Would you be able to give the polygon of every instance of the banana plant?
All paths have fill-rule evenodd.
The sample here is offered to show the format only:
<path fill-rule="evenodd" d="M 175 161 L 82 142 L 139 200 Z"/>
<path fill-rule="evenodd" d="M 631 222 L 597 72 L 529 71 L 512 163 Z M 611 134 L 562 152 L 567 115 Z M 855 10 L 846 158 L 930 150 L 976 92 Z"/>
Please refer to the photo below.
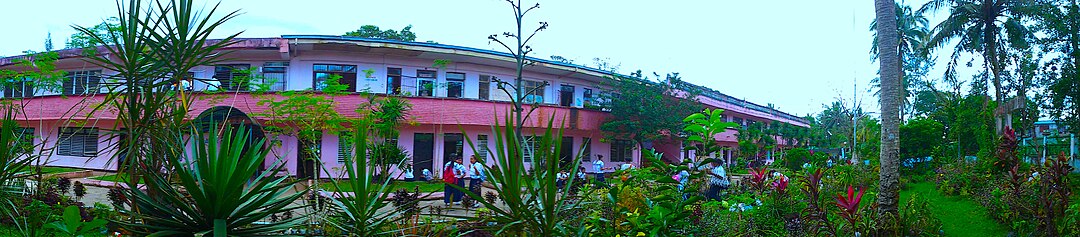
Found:
<path fill-rule="evenodd" d="M 282 174 L 284 163 L 279 161 L 260 175 L 259 171 L 269 151 L 261 138 L 248 151 L 244 151 L 244 146 L 250 138 L 244 126 L 234 130 L 225 125 L 224 129 L 203 133 L 197 130 L 192 136 L 194 141 L 184 160 L 169 158 L 170 177 L 159 172 L 145 172 L 146 192 L 137 187 L 132 189 L 134 203 L 140 212 L 141 223 L 118 223 L 141 235 L 156 236 L 251 236 L 277 234 L 281 231 L 298 225 L 307 216 L 301 215 L 274 223 L 258 223 L 273 214 L 286 212 L 301 208 L 289 205 L 303 196 L 302 192 L 288 194 L 296 181 L 288 182 L 288 175 Z M 130 210 L 121 210 L 129 214 Z M 147 195 L 152 192 L 157 195 Z"/>

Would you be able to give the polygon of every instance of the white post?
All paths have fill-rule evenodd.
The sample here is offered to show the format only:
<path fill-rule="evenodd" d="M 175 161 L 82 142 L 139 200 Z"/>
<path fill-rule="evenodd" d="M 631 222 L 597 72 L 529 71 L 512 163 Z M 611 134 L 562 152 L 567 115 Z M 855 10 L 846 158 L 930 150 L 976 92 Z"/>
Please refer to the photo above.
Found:
<path fill-rule="evenodd" d="M 1075 135 L 1070 133 L 1070 157 L 1074 157 L 1075 156 L 1076 146 L 1075 139 Z"/>
<path fill-rule="evenodd" d="M 1045 162 L 1047 151 L 1047 136 L 1043 136 L 1043 146 L 1042 151 L 1043 149 L 1042 160 L 1040 161 Z"/>

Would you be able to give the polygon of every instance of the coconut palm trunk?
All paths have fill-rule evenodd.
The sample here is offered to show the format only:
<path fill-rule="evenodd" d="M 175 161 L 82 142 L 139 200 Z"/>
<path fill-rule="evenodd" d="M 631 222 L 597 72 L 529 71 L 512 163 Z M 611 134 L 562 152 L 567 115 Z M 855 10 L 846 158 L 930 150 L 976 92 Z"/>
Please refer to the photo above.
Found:
<path fill-rule="evenodd" d="M 896 20 L 895 3 L 891 0 L 875 0 L 878 33 L 877 38 L 879 52 L 881 91 L 879 99 L 882 124 L 880 160 L 881 167 L 880 172 L 880 189 L 877 199 L 879 217 L 891 217 L 895 218 L 897 213 L 899 172 L 898 174 L 899 138 L 898 130 L 899 126 L 900 80 L 899 59 L 897 52 L 898 44 L 898 36 Z"/>

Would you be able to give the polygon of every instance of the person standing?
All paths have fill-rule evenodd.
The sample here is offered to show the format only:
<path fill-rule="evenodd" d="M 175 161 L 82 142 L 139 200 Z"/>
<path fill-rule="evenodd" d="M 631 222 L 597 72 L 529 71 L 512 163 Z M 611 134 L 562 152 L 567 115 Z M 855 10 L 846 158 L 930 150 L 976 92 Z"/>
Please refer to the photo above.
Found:
<path fill-rule="evenodd" d="M 448 161 L 444 166 L 442 173 L 442 180 L 444 183 L 444 204 L 449 207 L 455 200 L 457 189 L 451 186 L 451 184 L 457 184 L 457 175 L 455 175 L 456 170 L 454 161 Z"/>
<path fill-rule="evenodd" d="M 472 193 L 478 196 L 482 195 L 482 185 L 485 180 L 486 175 L 484 165 L 477 160 L 476 155 L 472 155 L 470 159 L 470 166 L 469 171 L 470 181 L 469 188 Z M 476 204 L 478 207 L 479 203 Z"/>
<path fill-rule="evenodd" d="M 414 172 L 412 167 L 412 163 L 407 163 L 403 169 L 404 181 L 408 182 L 415 181 L 415 179 Z"/>
<path fill-rule="evenodd" d="M 709 190 L 707 194 L 707 198 L 715 200 L 720 201 L 720 193 L 722 190 L 727 188 L 730 184 L 727 179 L 726 172 L 721 164 L 720 166 L 719 163 L 714 161 L 709 165 L 711 166 L 709 178 Z"/>
<path fill-rule="evenodd" d="M 593 162 L 593 166 L 595 174 L 595 181 L 600 183 L 602 184 L 606 183 L 604 173 L 604 168 L 603 155 L 602 155 L 597 154 L 597 159 Z"/>
<path fill-rule="evenodd" d="M 466 188 L 465 184 L 465 180 L 467 177 L 467 170 L 463 163 L 462 158 L 459 157 L 455 159 L 454 166 L 454 175 L 456 176 L 457 186 L 462 188 Z M 455 192 L 454 203 L 457 204 L 461 204 L 461 201 L 464 195 L 464 191 L 459 190 Z"/>

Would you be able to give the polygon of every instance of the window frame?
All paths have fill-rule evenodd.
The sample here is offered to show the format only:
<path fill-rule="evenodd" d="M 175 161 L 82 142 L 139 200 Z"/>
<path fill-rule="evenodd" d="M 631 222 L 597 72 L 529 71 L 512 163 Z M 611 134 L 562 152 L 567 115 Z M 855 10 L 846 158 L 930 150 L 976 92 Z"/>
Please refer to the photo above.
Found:
<path fill-rule="evenodd" d="M 478 99 L 487 100 L 491 100 L 491 83 L 497 78 L 496 76 L 480 74 L 478 82 Z"/>
<path fill-rule="evenodd" d="M 100 133 L 98 128 L 94 127 L 60 127 L 57 144 L 56 145 L 56 154 L 61 156 L 84 157 L 97 157 L 100 153 L 98 145 L 100 138 Z M 75 151 L 76 147 L 83 148 L 79 151 Z M 75 142 L 83 143 L 80 145 L 76 146 Z"/>
<path fill-rule="evenodd" d="M 416 77 L 417 83 L 417 91 L 416 95 L 424 97 L 435 97 L 435 90 L 437 78 L 437 71 L 433 70 L 417 69 Z M 431 85 L 431 88 L 425 88 L 424 83 Z M 426 77 L 425 73 L 426 74 L 430 74 L 431 77 Z M 428 92 L 426 95 L 422 92 Z"/>
<path fill-rule="evenodd" d="M 459 72 L 446 72 L 446 78 L 447 92 L 446 97 L 451 98 L 464 98 L 465 84 L 467 74 Z M 456 97 L 452 92 L 453 85 L 456 85 L 458 87 Z M 451 78 L 451 75 L 455 75 L 455 77 L 460 74 L 460 78 Z"/>
<path fill-rule="evenodd" d="M 347 85 L 353 87 L 344 89 L 347 92 L 355 92 L 358 83 L 356 82 L 357 76 L 358 66 L 350 64 L 340 64 L 316 63 L 312 65 L 312 89 L 316 91 L 322 91 L 326 86 L 325 81 L 330 75 L 335 74 L 340 76 L 343 78 L 338 81 L 339 85 Z M 318 76 L 321 74 L 326 74 L 326 78 L 322 79 Z M 342 80 L 349 80 L 348 78 L 353 79 L 352 84 Z M 323 67 L 323 69 L 319 69 L 319 65 Z"/>
<path fill-rule="evenodd" d="M 402 73 L 402 68 L 387 67 L 387 79 L 386 94 L 399 95 L 401 94 L 402 78 L 403 78 Z"/>
<path fill-rule="evenodd" d="M 71 71 L 67 72 L 61 84 L 62 95 L 95 95 L 100 93 L 100 87 L 102 76 L 102 70 L 82 70 L 78 71 Z M 82 82 L 81 92 L 79 86 L 81 80 Z"/>
<path fill-rule="evenodd" d="M 609 157 L 610 162 L 622 162 L 627 163 L 633 161 L 633 145 L 630 140 L 616 139 L 611 141 L 611 147 Z"/>
<path fill-rule="evenodd" d="M 33 82 L 31 78 L 22 77 L 24 78 L 11 78 L 8 85 L 4 86 L 3 91 L 3 98 L 31 98 L 35 96 Z"/>

